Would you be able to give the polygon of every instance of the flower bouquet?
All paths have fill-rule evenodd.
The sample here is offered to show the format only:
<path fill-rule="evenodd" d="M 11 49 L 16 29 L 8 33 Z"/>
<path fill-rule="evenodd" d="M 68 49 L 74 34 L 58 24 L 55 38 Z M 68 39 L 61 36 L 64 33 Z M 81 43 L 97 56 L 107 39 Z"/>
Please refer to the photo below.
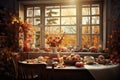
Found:
<path fill-rule="evenodd" d="M 46 44 L 50 45 L 48 46 L 51 47 L 54 51 L 55 53 L 57 50 L 55 52 L 56 47 L 57 47 L 61 44 L 65 33 L 61 34 L 63 35 L 48 35 L 47 33 L 46 38 Z"/>

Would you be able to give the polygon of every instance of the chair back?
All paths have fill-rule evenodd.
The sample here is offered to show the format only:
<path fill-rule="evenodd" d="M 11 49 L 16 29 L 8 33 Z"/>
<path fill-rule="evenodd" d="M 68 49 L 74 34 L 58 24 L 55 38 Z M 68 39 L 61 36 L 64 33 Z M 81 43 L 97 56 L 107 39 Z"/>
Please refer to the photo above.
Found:
<path fill-rule="evenodd" d="M 44 77 L 46 74 L 46 64 L 31 64 L 18 62 L 18 76 L 20 80 L 45 80 L 45 77 Z"/>

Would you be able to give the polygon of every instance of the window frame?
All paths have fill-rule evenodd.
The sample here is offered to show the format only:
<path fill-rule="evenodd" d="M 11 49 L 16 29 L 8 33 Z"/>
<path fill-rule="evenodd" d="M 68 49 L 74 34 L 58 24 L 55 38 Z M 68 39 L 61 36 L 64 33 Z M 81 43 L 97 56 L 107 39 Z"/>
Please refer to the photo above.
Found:
<path fill-rule="evenodd" d="M 82 5 L 90 5 L 90 10 L 91 10 L 91 6 L 92 4 L 99 4 L 100 5 L 99 8 L 101 8 L 99 9 L 99 15 L 94 15 L 94 16 L 99 16 L 101 18 L 99 19 L 100 21 L 99 21 L 99 24 L 97 24 L 98 25 L 100 26 L 99 32 L 100 34 L 92 34 L 92 32 L 91 29 L 90 29 L 90 37 L 92 37 L 93 35 L 99 35 L 100 38 L 99 38 L 99 45 L 105 46 L 103 45 L 103 5 L 102 2 L 95 2 L 95 1 L 92 2 L 91 3 L 88 3 L 88 2 L 85 3 L 84 4 L 81 4 L 81 7 Z M 81 14 L 79 15 L 78 19 L 80 16 L 81 15 L 81 20 L 77 20 L 81 22 L 78 22 L 79 25 L 80 25 L 79 32 L 81 33 L 78 35 L 78 38 L 80 38 L 80 39 L 78 39 L 80 42 L 78 42 L 81 45 L 82 41 L 80 39 L 82 39 L 82 37 L 81 37 L 83 34 L 82 34 L 82 26 L 85 26 L 85 25 L 82 25 L 82 7 L 80 8 L 80 10 L 78 10 L 78 14 Z M 90 24 L 89 24 L 90 28 L 92 28 L 93 24 L 91 24 L 92 22 L 90 21 Z M 90 16 L 90 19 L 93 20 L 91 19 L 93 15 L 91 15 L 91 12 L 89 16 Z M 90 40 L 90 46 L 92 45 L 92 41 Z M 87 16 L 87 15 L 83 15 L 83 16 Z M 88 34 L 85 34 L 85 35 L 88 35 Z M 95 24 L 96 25 L 96 24 Z M 92 39 L 92 38 L 91 38 Z"/>
<path fill-rule="evenodd" d="M 98 4 L 99 2 L 100 6 L 100 44 L 104 46 L 103 43 L 103 21 L 102 23 L 103 19 L 103 5 L 101 1 L 96 1 L 98 2 L 93 1 L 92 3 L 85 2 L 81 4 L 76 3 L 78 4 L 74 4 L 77 6 L 76 9 L 77 10 L 76 13 L 77 19 L 76 17 L 76 24 L 77 32 L 76 33 L 77 39 L 76 43 L 80 45 L 81 43 L 81 39 L 80 41 L 81 36 L 79 35 L 82 35 L 78 33 L 81 32 L 82 32 L 81 29 L 81 20 L 77 18 L 80 17 L 80 15 L 81 13 L 79 8 L 77 7 L 80 6 L 83 4 L 96 4 L 97 3 Z M 43 14 L 45 16 L 45 12 L 44 9 L 45 11 L 45 7 L 44 6 L 48 5 L 46 6 L 51 5 L 58 5 L 58 4 L 62 5 L 65 3 L 60 4 L 62 3 L 58 3 L 48 4 L 50 3 L 44 4 L 44 3 L 40 5 L 42 8 L 42 9 L 44 12 L 42 12 L 42 16 Z M 41 40 L 40 38 L 40 45 L 41 43 L 40 47 L 45 47 L 44 43 L 45 45 L 45 40 L 44 42 L 43 37 L 46 36 L 42 33 L 40 33 L 41 37 L 40 35 Z M 41 24 L 42 22 L 41 26 L 42 24 L 41 29 L 42 30 L 46 30 L 44 29 L 45 27 L 45 19 L 44 18 L 46 17 L 44 17 L 40 18 L 42 19 Z M 32 6 L 31 4 L 29 5 L 25 5 L 24 7 Z M 39 4 L 35 5 L 34 6 L 39 6 Z M 26 17 L 26 15 L 24 18 L 25 21 Z M 23 14 L 25 15 L 26 13 Z M 24 11 L 25 12 L 25 8 Z"/>

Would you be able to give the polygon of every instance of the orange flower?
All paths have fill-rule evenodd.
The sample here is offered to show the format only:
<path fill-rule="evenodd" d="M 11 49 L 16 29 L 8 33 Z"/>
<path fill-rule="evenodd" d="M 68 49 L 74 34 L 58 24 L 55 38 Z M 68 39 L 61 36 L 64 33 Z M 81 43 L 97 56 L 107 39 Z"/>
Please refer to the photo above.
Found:
<path fill-rule="evenodd" d="M 61 36 L 53 36 L 55 35 L 49 36 L 47 33 L 46 37 L 47 39 L 46 43 L 51 47 L 56 47 L 60 45 L 61 44 L 65 33 Z"/>

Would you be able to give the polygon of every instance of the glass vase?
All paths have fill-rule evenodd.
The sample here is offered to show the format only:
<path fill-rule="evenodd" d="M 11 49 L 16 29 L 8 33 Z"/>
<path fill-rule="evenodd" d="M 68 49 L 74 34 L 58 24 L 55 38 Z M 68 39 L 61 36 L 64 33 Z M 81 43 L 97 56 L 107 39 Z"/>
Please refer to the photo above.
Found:
<path fill-rule="evenodd" d="M 51 47 L 51 52 L 54 54 L 58 53 L 57 52 L 57 47 Z"/>

